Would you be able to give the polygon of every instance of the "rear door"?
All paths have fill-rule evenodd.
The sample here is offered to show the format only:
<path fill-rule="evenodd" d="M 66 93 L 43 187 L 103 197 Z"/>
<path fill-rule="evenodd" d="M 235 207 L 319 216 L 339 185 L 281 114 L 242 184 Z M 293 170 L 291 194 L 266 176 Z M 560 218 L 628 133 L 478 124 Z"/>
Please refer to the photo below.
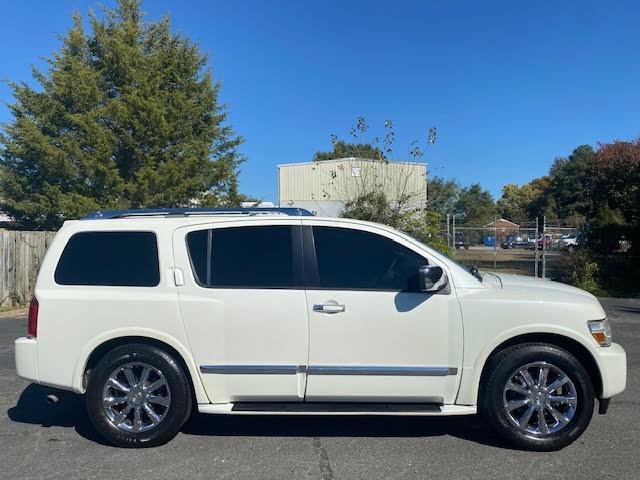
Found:
<path fill-rule="evenodd" d="M 176 265 L 179 269 L 179 302 L 190 344 L 209 398 L 214 403 L 253 401 L 302 401 L 304 397 L 305 376 L 308 354 L 308 329 L 305 292 L 302 286 L 301 253 L 301 220 L 285 218 L 281 220 L 236 220 L 179 228 L 174 234 L 173 242 Z"/>

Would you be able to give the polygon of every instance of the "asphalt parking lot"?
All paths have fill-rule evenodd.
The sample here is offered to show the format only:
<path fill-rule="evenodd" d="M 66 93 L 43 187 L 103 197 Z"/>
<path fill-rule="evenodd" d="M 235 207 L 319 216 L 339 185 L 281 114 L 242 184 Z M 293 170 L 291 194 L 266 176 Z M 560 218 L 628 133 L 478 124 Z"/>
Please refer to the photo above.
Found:
<path fill-rule="evenodd" d="M 49 406 L 44 399 L 51 389 L 31 384 L 17 377 L 14 370 L 13 340 L 25 334 L 25 318 L 0 318 L 0 478 L 15 479 L 102 478 L 136 480 L 185 478 L 194 479 L 334 479 L 487 478 L 557 479 L 640 479 L 640 300 L 602 299 L 603 304 L 612 322 L 615 339 L 627 350 L 629 370 L 627 390 L 613 400 L 608 416 L 595 415 L 589 428 L 577 442 L 559 452 L 541 453 L 516 451 L 506 448 L 478 417 L 429 418 L 409 417 L 251 417 L 194 416 L 172 442 L 159 448 L 140 450 L 119 449 L 102 444 L 92 431 L 84 410 L 83 397 L 68 393 L 60 393 L 60 402 Z"/>

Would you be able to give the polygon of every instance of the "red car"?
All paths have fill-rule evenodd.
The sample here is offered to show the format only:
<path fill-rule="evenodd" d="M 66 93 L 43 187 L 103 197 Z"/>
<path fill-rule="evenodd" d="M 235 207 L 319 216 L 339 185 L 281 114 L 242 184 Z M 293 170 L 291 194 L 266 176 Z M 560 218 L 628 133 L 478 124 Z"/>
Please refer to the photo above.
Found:
<path fill-rule="evenodd" d="M 542 250 L 545 246 L 547 250 L 550 245 L 551 245 L 553 241 L 550 237 L 547 236 L 543 238 L 540 238 L 537 242 L 538 249 Z"/>

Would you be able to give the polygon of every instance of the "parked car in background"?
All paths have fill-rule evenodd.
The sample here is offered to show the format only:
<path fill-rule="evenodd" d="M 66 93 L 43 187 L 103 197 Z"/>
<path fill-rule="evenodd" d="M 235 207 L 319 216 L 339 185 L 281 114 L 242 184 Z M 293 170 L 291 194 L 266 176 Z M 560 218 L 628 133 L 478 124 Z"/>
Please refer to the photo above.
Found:
<path fill-rule="evenodd" d="M 528 239 L 521 236 L 515 235 L 508 235 L 505 239 L 501 244 L 501 248 L 506 249 L 523 248 L 527 248 L 529 245 Z"/>
<path fill-rule="evenodd" d="M 554 239 L 549 235 L 539 235 L 535 243 L 537 243 L 537 248 L 538 250 L 549 249 L 552 244 L 554 243 Z M 531 244 L 529 248 L 533 249 L 535 247 Z"/>
<path fill-rule="evenodd" d="M 165 443 L 177 433 L 194 410 L 210 414 L 247 415 L 402 415 L 421 416 L 480 415 L 513 447 L 542 451 L 557 450 L 577 440 L 589 424 L 598 398 L 600 413 L 606 413 L 611 398 L 626 389 L 626 353 L 612 338 L 606 314 L 596 297 L 578 288 L 536 278 L 469 270 L 415 239 L 388 226 L 349 219 L 315 217 L 300 209 L 181 209 L 98 212 L 80 220 L 65 222 L 50 246 L 39 273 L 28 316 L 28 335 L 15 341 L 16 373 L 33 382 L 85 394 L 88 417 L 99 434 L 115 446 L 148 447 Z"/>
<path fill-rule="evenodd" d="M 573 232 L 562 236 L 560 243 L 562 248 L 566 248 L 568 250 L 573 250 L 580 247 L 584 245 L 586 241 L 586 237 L 583 233 L 579 232 Z"/>
<path fill-rule="evenodd" d="M 458 249 L 465 248 L 463 249 L 468 249 L 470 245 L 463 233 L 459 232 L 457 232 L 455 236 L 454 243 L 455 248 Z"/>

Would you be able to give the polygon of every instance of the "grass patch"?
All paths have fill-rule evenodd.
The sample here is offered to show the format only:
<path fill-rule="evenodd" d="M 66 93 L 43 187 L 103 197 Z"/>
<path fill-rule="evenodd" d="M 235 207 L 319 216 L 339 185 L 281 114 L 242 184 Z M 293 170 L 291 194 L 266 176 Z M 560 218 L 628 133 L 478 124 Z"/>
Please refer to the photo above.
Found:
<path fill-rule="evenodd" d="M 25 308 L 26 307 L 17 306 L 19 307 L 13 306 L 0 306 L 0 313 L 7 312 L 15 310 L 17 310 Z"/>

